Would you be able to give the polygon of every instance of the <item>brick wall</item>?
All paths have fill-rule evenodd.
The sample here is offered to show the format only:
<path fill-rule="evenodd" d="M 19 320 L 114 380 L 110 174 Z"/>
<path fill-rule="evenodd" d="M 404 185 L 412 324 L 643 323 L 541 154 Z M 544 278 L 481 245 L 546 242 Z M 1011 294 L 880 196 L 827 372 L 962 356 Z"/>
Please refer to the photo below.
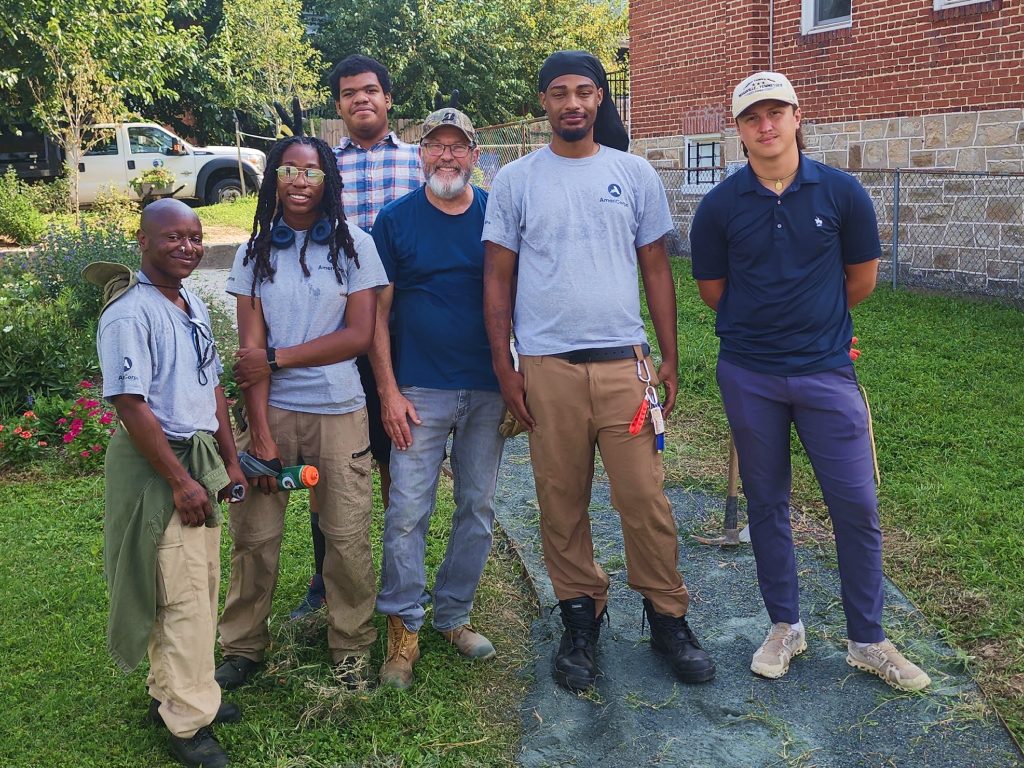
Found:
<path fill-rule="evenodd" d="M 774 68 L 789 75 L 797 91 L 805 119 L 819 123 L 861 119 L 1012 108 L 1020 106 L 1024 85 L 1024 4 L 1016 0 L 996 0 L 934 12 L 932 0 L 854 0 L 851 28 L 803 36 L 800 30 L 801 0 L 775 0 Z M 702 3 L 691 0 L 631 0 L 630 9 L 632 128 L 635 138 L 720 132 L 725 127 L 730 91 L 745 75 L 768 67 L 768 0 L 714 0 Z"/>

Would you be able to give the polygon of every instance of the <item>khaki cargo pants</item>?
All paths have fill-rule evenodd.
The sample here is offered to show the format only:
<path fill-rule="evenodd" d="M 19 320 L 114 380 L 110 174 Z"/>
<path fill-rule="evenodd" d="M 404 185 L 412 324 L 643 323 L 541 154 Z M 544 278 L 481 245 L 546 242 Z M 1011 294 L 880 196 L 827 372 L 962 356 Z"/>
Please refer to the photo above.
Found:
<path fill-rule="evenodd" d="M 269 426 L 284 466 L 306 463 L 318 467 L 320 478 L 314 491 L 320 515 L 320 526 L 326 541 L 324 576 L 328 614 L 328 643 L 334 663 L 346 656 L 367 654 L 377 637 L 372 621 L 376 591 L 376 577 L 372 561 L 369 535 L 372 503 L 371 463 L 366 408 L 343 415 L 310 414 L 268 407 Z M 230 583 L 219 627 L 222 652 L 262 662 L 270 637 L 267 624 L 276 585 L 288 492 L 266 495 L 250 487 L 245 501 L 230 507 L 229 529 L 232 539 Z M 249 447 L 249 431 L 235 436 L 239 451 Z"/>
<path fill-rule="evenodd" d="M 644 396 L 645 385 L 637 378 L 637 360 L 630 359 L 574 364 L 554 356 L 520 356 L 520 367 L 525 379 L 527 405 L 537 425 L 530 435 L 530 449 L 541 515 L 540 524 L 545 562 L 558 600 L 582 596 L 594 598 L 598 615 L 607 603 L 609 578 L 594 559 L 589 512 L 596 446 L 599 450 L 610 482 L 612 503 L 621 520 L 629 586 L 651 600 L 657 612 L 675 616 L 685 615 L 688 607 L 688 592 L 679 573 L 677 530 L 669 503 L 663 491 L 664 474 L 661 456 L 655 449 L 653 427 L 648 419 L 638 436 L 629 434 L 629 426 Z M 649 357 L 647 362 L 653 378 L 656 369 Z"/>
<path fill-rule="evenodd" d="M 160 713 L 168 729 L 176 736 L 189 738 L 200 728 L 212 723 L 221 702 L 221 690 L 214 679 L 214 649 L 220 573 L 220 528 L 182 526 L 179 514 L 175 511 L 158 545 L 156 577 L 157 583 L 157 613 L 148 644 L 150 671 L 147 680 L 150 696 L 161 702 Z"/>

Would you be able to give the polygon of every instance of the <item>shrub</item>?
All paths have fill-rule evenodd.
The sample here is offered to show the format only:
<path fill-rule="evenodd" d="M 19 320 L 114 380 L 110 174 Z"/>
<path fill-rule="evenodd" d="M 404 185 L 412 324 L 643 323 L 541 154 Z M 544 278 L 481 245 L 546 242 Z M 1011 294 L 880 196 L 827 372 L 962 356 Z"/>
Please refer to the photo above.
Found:
<path fill-rule="evenodd" d="M 0 421 L 0 466 L 22 467 L 41 457 L 50 443 L 37 433 L 39 420 L 33 410 L 27 410 L 18 416 L 4 421 Z"/>
<path fill-rule="evenodd" d="M 137 229 L 139 224 L 140 212 L 139 203 L 123 192 L 114 188 L 104 188 L 97 195 L 86 218 L 92 223 L 93 228 L 100 226 L 111 230 L 115 229 L 131 237 Z"/>
<path fill-rule="evenodd" d="M 30 196 L 25 191 L 26 185 L 19 180 L 13 168 L 8 168 L 7 172 L 0 179 L 0 236 L 9 238 L 22 245 L 29 245 L 38 242 L 46 231 L 46 219 L 32 204 Z"/>
<path fill-rule="evenodd" d="M 85 379 L 79 383 L 79 396 L 65 415 L 55 422 L 62 432 L 61 441 L 65 451 L 65 458 L 71 466 L 84 471 L 97 469 L 102 466 L 105 450 L 111 435 L 116 431 L 116 413 L 101 400 L 91 381 Z"/>
<path fill-rule="evenodd" d="M 70 182 L 66 174 L 51 181 L 42 181 L 24 184 L 23 191 L 36 209 L 44 214 L 67 214 L 70 210 Z"/>
<path fill-rule="evenodd" d="M 86 316 L 68 291 L 63 291 L 54 301 L 46 302 L 35 299 L 6 301 L 0 328 L 0 414 L 10 413 L 30 406 L 32 396 L 49 395 L 65 395 L 73 391 L 78 382 L 97 373 L 98 365 L 95 349 L 96 315 L 87 321 L 79 320 Z"/>
<path fill-rule="evenodd" d="M 83 278 L 81 272 L 88 263 L 99 260 L 123 263 L 136 270 L 140 267 L 141 257 L 134 240 L 128 238 L 116 223 L 90 224 L 84 221 L 78 227 L 70 230 L 51 230 L 38 249 L 36 257 L 26 264 L 38 277 L 47 296 L 54 299 L 66 290 L 74 302 L 75 320 L 84 327 L 90 324 L 93 329 L 102 305 L 102 292 Z"/>

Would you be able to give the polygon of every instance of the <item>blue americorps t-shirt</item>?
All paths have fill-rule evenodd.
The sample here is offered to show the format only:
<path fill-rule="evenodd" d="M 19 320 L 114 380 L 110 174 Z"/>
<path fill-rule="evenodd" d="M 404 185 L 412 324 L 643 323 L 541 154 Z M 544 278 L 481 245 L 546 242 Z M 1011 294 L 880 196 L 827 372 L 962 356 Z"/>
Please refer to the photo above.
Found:
<path fill-rule="evenodd" d="M 721 339 L 720 356 L 726 361 L 757 372 L 787 376 L 811 374 L 851 364 L 848 355 L 853 328 L 846 297 L 844 267 L 880 258 L 881 249 L 876 218 L 871 200 L 858 181 L 850 175 L 802 156 L 794 182 L 780 196 L 762 186 L 748 165 L 719 184 L 705 196 L 697 210 L 690 231 L 693 277 L 698 280 L 727 280 L 717 311 L 716 332 Z"/>
<path fill-rule="evenodd" d="M 473 186 L 474 198 L 467 211 L 456 215 L 447 214 L 429 203 L 424 186 L 384 206 L 373 225 L 373 238 L 390 280 L 394 283 L 392 331 L 395 378 L 399 385 L 440 389 L 467 389 L 498 390 L 483 318 L 483 245 L 481 238 L 488 192 Z"/>

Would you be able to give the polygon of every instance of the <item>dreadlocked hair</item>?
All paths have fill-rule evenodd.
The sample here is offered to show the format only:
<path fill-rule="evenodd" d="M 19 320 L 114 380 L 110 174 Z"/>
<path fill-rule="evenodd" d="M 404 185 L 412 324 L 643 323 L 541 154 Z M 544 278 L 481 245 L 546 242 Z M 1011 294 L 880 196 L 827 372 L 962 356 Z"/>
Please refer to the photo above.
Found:
<path fill-rule="evenodd" d="M 275 272 L 270 260 L 272 246 L 271 233 L 276 217 L 283 207 L 277 196 L 277 170 L 281 165 L 282 156 L 289 147 L 298 144 L 313 147 L 317 153 L 320 168 L 325 174 L 320 208 L 322 216 L 330 223 L 330 235 L 328 240 L 329 260 L 339 284 L 344 283 L 339 263 L 339 253 L 343 252 L 359 268 L 360 264 L 344 213 L 341 194 L 343 185 L 332 150 L 322 139 L 308 136 L 294 136 L 277 141 L 269 151 L 264 179 L 260 187 L 252 230 L 242 265 L 254 262 L 251 296 L 255 305 L 255 286 L 264 279 L 272 282 Z M 300 264 L 306 278 L 311 275 L 305 260 L 309 238 L 308 232 L 300 248 Z"/>

